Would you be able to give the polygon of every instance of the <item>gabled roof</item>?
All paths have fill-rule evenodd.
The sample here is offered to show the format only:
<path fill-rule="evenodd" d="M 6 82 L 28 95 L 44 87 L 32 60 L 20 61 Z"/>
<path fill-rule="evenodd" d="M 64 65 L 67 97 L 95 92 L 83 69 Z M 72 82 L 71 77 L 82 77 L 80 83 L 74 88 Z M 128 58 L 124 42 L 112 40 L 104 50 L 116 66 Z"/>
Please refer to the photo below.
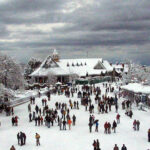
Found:
<path fill-rule="evenodd" d="M 44 68 L 52 68 L 59 67 L 57 63 L 50 57 L 52 56 L 48 56 L 42 64 L 41 67 Z"/>
<path fill-rule="evenodd" d="M 113 69 L 110 65 L 108 61 L 104 61 L 100 58 L 96 58 L 78 59 L 61 59 L 57 62 L 53 61 L 50 55 L 41 65 L 38 69 L 31 74 L 31 76 L 45 76 L 49 74 L 47 73 L 54 73 L 56 75 L 66 75 L 75 74 L 79 76 L 86 76 L 87 72 L 88 74 L 89 75 L 98 75 L 102 73 L 103 71 L 103 73 L 112 71 Z M 53 62 L 52 64 L 56 65 L 56 67 L 44 68 L 43 69 L 43 64 L 44 64 L 48 61 L 47 59 L 51 59 L 52 63 Z M 94 69 L 94 68 L 98 63 L 102 63 L 100 64 L 105 68 L 103 69 Z"/>

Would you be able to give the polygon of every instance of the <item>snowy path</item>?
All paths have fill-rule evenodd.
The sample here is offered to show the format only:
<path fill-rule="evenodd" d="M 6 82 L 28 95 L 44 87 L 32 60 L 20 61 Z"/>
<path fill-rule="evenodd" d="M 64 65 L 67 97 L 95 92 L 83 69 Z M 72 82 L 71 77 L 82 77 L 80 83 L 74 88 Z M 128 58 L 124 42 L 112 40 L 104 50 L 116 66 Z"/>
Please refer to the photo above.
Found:
<path fill-rule="evenodd" d="M 101 150 L 113 150 L 114 144 L 118 144 L 120 149 L 123 143 L 127 146 L 128 150 L 146 150 L 150 147 L 150 143 L 147 142 L 147 131 L 150 126 L 150 120 L 149 116 L 150 112 L 146 112 L 140 111 L 133 107 L 133 119 L 131 119 L 125 115 L 123 110 L 119 106 L 119 112 L 121 116 L 121 124 L 118 125 L 116 134 L 113 133 L 109 135 L 104 134 L 104 123 L 108 120 L 111 124 L 116 117 L 115 109 L 113 105 L 112 111 L 107 114 L 98 114 L 97 111 L 96 106 L 94 115 L 96 119 L 99 119 L 99 132 L 97 133 L 94 131 L 96 126 L 93 126 L 93 132 L 89 134 L 88 120 L 89 122 L 89 112 L 86 112 L 84 107 L 80 105 L 80 110 L 71 110 L 70 112 L 71 118 L 74 113 L 77 118 L 76 126 L 72 127 L 71 131 L 67 130 L 68 131 L 60 131 L 57 123 L 49 129 L 45 126 L 39 127 L 35 127 L 33 122 L 29 124 L 28 117 L 27 104 L 24 104 L 15 108 L 15 115 L 19 116 L 19 127 L 11 127 L 11 116 L 7 117 L 2 113 L 0 118 L 2 125 L 0 128 L 0 150 L 8 150 L 13 144 L 16 148 L 16 150 L 50 150 L 48 149 L 55 150 L 93 150 L 92 144 L 94 139 L 99 139 L 100 143 Z M 27 136 L 27 142 L 26 146 L 21 147 L 17 145 L 17 140 L 16 136 L 19 131 L 25 132 Z M 49 104 L 50 108 L 53 108 L 56 101 L 67 102 L 67 104 L 69 99 L 63 95 L 59 96 L 52 95 L 51 100 L 48 104 Z M 139 132 L 133 131 L 132 124 L 134 119 L 140 120 L 141 124 Z M 38 132 L 41 136 L 41 146 L 36 148 L 35 143 L 35 133 Z M 36 103 L 41 107 L 41 98 L 36 98 Z M 70 100 L 77 100 L 77 96 L 76 96 Z M 35 108 L 32 106 L 32 110 Z M 94 98 L 92 95 L 92 99 Z"/>

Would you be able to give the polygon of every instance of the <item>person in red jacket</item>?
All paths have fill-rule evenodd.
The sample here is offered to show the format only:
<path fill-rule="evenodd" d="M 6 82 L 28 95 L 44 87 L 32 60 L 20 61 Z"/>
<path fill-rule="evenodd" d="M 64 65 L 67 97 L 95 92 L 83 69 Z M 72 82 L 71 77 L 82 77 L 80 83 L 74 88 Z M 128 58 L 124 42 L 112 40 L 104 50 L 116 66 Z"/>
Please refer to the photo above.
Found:
<path fill-rule="evenodd" d="M 97 150 L 97 143 L 94 139 L 93 146 L 94 150 Z"/>
<path fill-rule="evenodd" d="M 16 150 L 14 146 L 12 145 L 13 146 L 9 149 L 12 150 Z"/>
<path fill-rule="evenodd" d="M 108 124 L 108 134 L 111 134 L 111 125 L 109 121 Z"/>
<path fill-rule="evenodd" d="M 109 123 L 105 122 L 104 127 L 105 131 L 104 129 L 104 133 L 106 133 L 107 135 L 108 131 L 108 124 Z"/>
<path fill-rule="evenodd" d="M 43 125 L 43 117 L 41 115 L 40 119 L 41 121 L 41 125 Z"/>
<path fill-rule="evenodd" d="M 71 126 L 72 122 L 70 118 L 68 121 L 69 130 L 71 130 Z"/>
<path fill-rule="evenodd" d="M 117 123 L 118 125 L 120 122 L 120 115 L 118 113 L 116 117 Z"/>
<path fill-rule="evenodd" d="M 115 146 L 113 150 L 119 150 L 118 146 L 117 145 L 116 143 Z"/>
<path fill-rule="evenodd" d="M 18 118 L 20 117 L 16 116 L 15 117 L 15 125 L 18 126 Z"/>

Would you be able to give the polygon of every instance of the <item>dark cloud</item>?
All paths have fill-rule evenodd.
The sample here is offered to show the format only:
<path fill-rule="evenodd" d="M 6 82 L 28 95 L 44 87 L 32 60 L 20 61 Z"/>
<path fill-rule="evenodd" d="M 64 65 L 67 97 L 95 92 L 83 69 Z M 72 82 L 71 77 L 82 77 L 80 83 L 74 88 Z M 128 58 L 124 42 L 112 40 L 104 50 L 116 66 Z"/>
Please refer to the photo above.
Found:
<path fill-rule="evenodd" d="M 58 48 L 62 56 L 66 58 L 73 57 L 87 57 L 87 51 L 88 53 L 88 57 L 103 57 L 112 61 L 122 60 L 120 59 L 130 58 L 136 61 L 138 60 L 142 63 L 148 64 L 150 55 L 149 51 L 150 35 L 150 0 L 123 0 L 81 0 L 7 0 L 0 3 L 0 50 L 21 60 L 22 61 L 28 60 L 32 55 L 43 58 L 50 53 L 52 48 Z"/>

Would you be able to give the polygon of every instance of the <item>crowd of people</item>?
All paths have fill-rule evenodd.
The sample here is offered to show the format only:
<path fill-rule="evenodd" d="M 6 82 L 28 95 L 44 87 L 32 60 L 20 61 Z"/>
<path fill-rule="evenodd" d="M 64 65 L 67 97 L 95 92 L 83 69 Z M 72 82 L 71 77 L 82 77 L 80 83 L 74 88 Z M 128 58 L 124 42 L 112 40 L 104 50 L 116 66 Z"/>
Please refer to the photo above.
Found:
<path fill-rule="evenodd" d="M 29 122 L 35 121 L 35 126 L 43 126 L 43 125 L 47 126 L 49 128 L 53 126 L 56 124 L 58 125 L 60 130 L 65 130 L 67 129 L 66 127 L 68 124 L 68 128 L 70 131 L 72 125 L 75 126 L 76 122 L 76 117 L 75 115 L 71 116 L 70 113 L 71 109 L 79 109 L 78 102 L 74 101 L 74 103 L 71 102 L 71 100 L 69 100 L 70 105 L 69 105 L 68 105 L 65 103 L 60 103 L 56 102 L 55 104 L 55 108 L 49 108 L 48 104 L 47 106 L 47 101 L 46 99 L 42 99 L 42 108 L 41 108 L 37 105 L 35 105 L 35 108 L 32 113 L 31 110 L 31 104 L 33 105 L 35 104 L 31 103 L 28 105 L 29 117 Z M 69 106 L 70 106 L 70 110 L 69 107 Z M 43 123 L 44 121 L 44 124 Z"/>
<path fill-rule="evenodd" d="M 95 126 L 95 132 L 99 132 L 99 125 L 100 119 L 96 119 L 94 114 L 96 113 L 100 115 L 106 115 L 112 111 L 112 106 L 115 110 L 116 116 L 111 123 L 108 119 L 104 124 L 104 134 L 116 133 L 116 130 L 120 123 L 121 116 L 119 113 L 119 99 L 121 97 L 114 92 L 115 88 L 110 83 L 102 83 L 102 87 L 98 87 L 86 85 L 82 85 L 81 89 L 76 86 L 74 87 L 68 87 L 64 89 L 55 88 L 52 90 L 47 92 L 47 98 L 41 96 L 40 91 L 38 95 L 41 101 L 41 105 L 36 103 L 36 98 L 32 96 L 30 99 L 30 102 L 27 107 L 28 112 L 29 116 L 29 123 L 34 123 L 34 125 L 39 127 L 44 126 L 48 128 L 53 128 L 51 127 L 58 126 L 59 131 L 66 130 L 70 130 L 74 127 L 71 126 L 76 126 L 76 122 L 77 118 L 75 114 L 71 110 L 79 110 L 80 107 L 84 107 L 86 112 L 89 113 L 89 122 L 88 124 L 89 128 L 89 132 L 92 133 L 93 126 Z M 121 102 L 122 110 L 124 110 L 126 115 L 132 119 L 133 115 L 132 108 L 132 103 L 128 100 Z M 53 107 L 49 105 L 49 102 L 52 101 L 51 95 L 65 95 L 68 100 L 66 103 L 62 102 L 56 101 Z M 18 145 L 22 146 L 26 144 L 26 134 L 20 131 L 17 135 Z M 140 120 L 133 120 L 133 129 L 138 132 L 140 128 Z M 14 110 L 12 115 L 12 126 L 18 126 L 18 121 L 19 117 L 14 115 Z M 94 140 L 93 144 L 94 150 L 101 150 L 100 147 L 99 140 Z M 37 146 L 40 146 L 40 136 L 37 132 L 35 136 Z M 121 150 L 127 150 L 126 146 L 123 143 Z M 78 99 L 76 100 L 72 100 L 76 92 Z M 150 143 L 150 128 L 148 131 L 148 140 Z M 119 149 L 116 143 L 113 150 L 119 150 Z M 10 150 L 16 150 L 13 145 Z M 105 93 L 101 92 L 103 87 L 104 92 Z"/>

